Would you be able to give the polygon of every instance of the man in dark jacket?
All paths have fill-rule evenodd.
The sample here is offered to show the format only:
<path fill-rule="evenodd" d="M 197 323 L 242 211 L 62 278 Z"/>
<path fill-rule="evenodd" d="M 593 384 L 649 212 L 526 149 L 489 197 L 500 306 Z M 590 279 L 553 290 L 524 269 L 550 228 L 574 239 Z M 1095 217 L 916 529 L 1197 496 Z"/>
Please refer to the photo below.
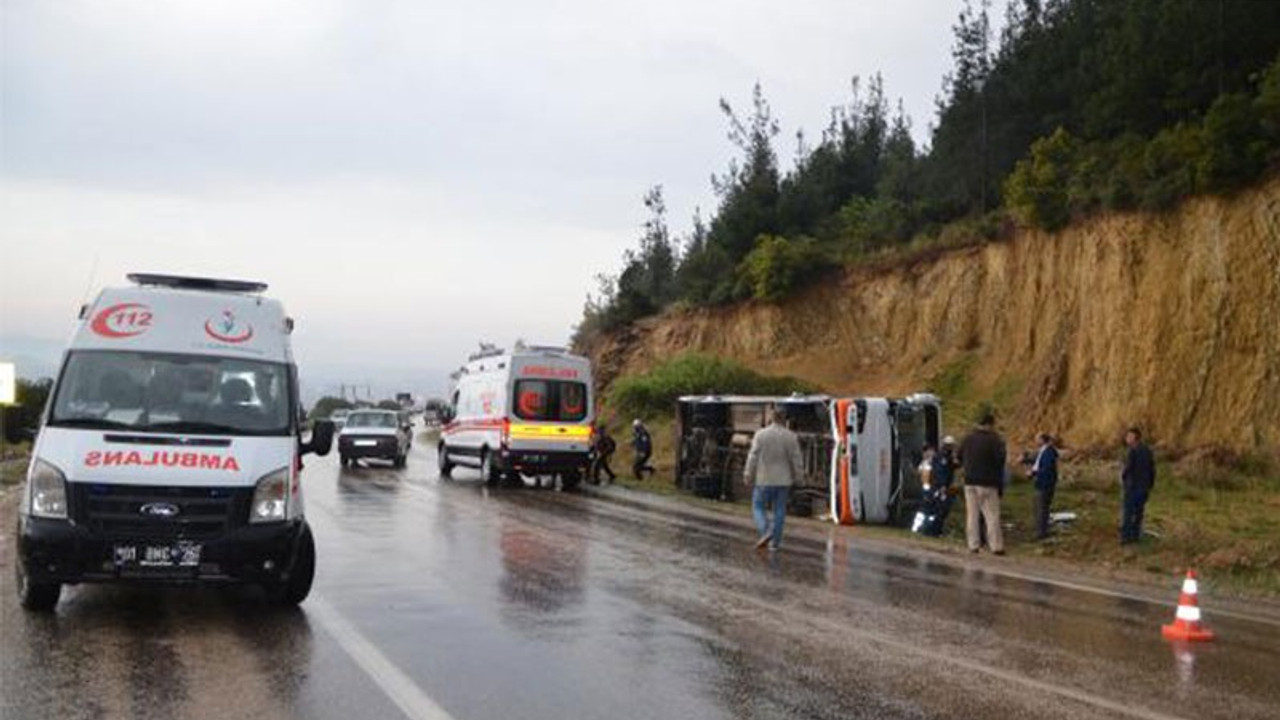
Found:
<path fill-rule="evenodd" d="M 1058 453 L 1051 435 L 1046 432 L 1039 435 L 1040 446 L 1031 469 L 1031 474 L 1036 492 L 1035 499 L 1036 525 L 1037 530 L 1036 539 L 1043 540 L 1048 537 L 1050 525 L 1050 510 L 1054 495 L 1058 478 Z"/>
<path fill-rule="evenodd" d="M 1140 540 L 1145 506 L 1156 479 L 1155 461 L 1150 448 L 1143 442 L 1140 429 L 1132 426 L 1126 433 L 1125 441 L 1128 448 L 1121 473 L 1123 496 L 1123 513 L 1121 531 L 1121 544 L 1135 543 Z"/>
<path fill-rule="evenodd" d="M 602 482 L 601 477 L 602 472 L 607 476 L 610 483 L 616 480 L 616 476 L 610 465 L 611 458 L 616 450 L 616 443 L 604 422 L 599 422 L 596 427 L 595 440 L 595 455 L 592 467 L 592 481 L 597 485 Z"/>
<path fill-rule="evenodd" d="M 652 454 L 652 440 L 649 432 L 643 422 L 638 418 L 633 421 L 633 431 L 632 446 L 634 451 L 633 474 L 637 480 L 643 480 L 646 472 L 651 476 L 657 471 L 647 463 Z"/>
<path fill-rule="evenodd" d="M 959 459 L 965 473 L 966 530 L 967 541 L 970 552 L 977 553 L 981 547 L 980 518 L 985 521 L 990 550 L 997 555 L 1003 555 L 1004 551 L 1000 513 L 1000 491 L 1004 478 L 1006 463 L 1006 447 L 1004 439 L 994 430 L 995 417 L 989 412 L 983 415 L 977 428 L 966 436 L 961 443 Z"/>

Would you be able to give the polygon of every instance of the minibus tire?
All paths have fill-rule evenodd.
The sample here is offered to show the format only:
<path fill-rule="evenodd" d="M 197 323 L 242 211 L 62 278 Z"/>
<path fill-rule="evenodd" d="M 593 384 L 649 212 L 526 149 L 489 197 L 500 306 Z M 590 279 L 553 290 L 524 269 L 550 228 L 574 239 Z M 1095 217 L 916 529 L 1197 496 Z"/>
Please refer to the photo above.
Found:
<path fill-rule="evenodd" d="M 287 580 L 274 584 L 267 589 L 274 604 L 284 607 L 293 607 L 304 601 L 309 594 L 313 583 L 316 564 L 316 551 L 313 537 L 309 526 L 304 526 L 293 567 Z"/>
<path fill-rule="evenodd" d="M 34 583 L 29 581 L 29 577 L 23 569 L 23 564 L 21 558 L 15 558 L 15 582 L 20 604 L 25 610 L 36 612 L 52 612 L 59 601 L 62 587 L 61 583 Z"/>
<path fill-rule="evenodd" d="M 455 465 L 449 459 L 448 451 L 447 447 L 444 443 L 440 443 L 437 450 L 439 473 L 442 478 L 451 478 L 451 474 Z"/>

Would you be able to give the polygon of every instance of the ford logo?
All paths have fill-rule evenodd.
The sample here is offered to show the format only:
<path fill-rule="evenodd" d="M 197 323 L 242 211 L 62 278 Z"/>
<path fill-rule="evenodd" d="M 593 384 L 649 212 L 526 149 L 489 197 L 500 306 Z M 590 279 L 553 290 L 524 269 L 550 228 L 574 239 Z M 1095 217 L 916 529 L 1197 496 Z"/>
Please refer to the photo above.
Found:
<path fill-rule="evenodd" d="M 165 518 L 171 518 L 177 516 L 180 512 L 180 508 L 176 505 L 169 503 L 157 502 L 159 503 L 149 503 L 141 506 L 139 510 L 140 514 L 154 517 Z"/>

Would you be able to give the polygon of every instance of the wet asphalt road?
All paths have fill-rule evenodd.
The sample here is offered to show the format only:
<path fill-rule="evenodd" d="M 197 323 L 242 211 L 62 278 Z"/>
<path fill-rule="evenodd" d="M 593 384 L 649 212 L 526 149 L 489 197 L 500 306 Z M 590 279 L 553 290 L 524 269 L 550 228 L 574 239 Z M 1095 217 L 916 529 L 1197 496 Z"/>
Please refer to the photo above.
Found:
<path fill-rule="evenodd" d="M 379 465 L 340 470 L 336 458 L 310 459 L 303 477 L 320 559 L 315 591 L 296 612 L 272 611 L 254 591 L 84 586 L 67 590 L 55 616 L 27 615 L 13 598 L 13 537 L 0 540 L 0 720 L 39 718 L 724 718 L 1280 718 L 1280 625 L 1273 616 L 1207 615 L 1220 641 L 1188 650 L 1162 641 L 1158 628 L 1173 616 L 1169 604 L 991 572 L 1000 561 L 922 555 L 855 540 L 842 530 L 801 522 L 777 555 L 757 553 L 743 519 L 706 512 L 674 513 L 670 504 L 512 487 L 487 490 L 465 469 L 450 483 L 436 477 L 434 453 L 418 442 L 406 471 Z"/>

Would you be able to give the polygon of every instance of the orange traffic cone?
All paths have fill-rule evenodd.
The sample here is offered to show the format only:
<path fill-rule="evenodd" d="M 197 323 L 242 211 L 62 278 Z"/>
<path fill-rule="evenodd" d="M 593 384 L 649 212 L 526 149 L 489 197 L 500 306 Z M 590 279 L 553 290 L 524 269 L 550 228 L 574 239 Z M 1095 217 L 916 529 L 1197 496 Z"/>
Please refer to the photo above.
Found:
<path fill-rule="evenodd" d="M 1183 584 L 1181 595 L 1174 622 L 1163 626 L 1162 633 L 1165 639 L 1183 641 L 1212 641 L 1215 635 L 1201 624 L 1201 615 L 1197 600 L 1198 589 L 1196 576 L 1193 570 L 1189 570 Z"/>

